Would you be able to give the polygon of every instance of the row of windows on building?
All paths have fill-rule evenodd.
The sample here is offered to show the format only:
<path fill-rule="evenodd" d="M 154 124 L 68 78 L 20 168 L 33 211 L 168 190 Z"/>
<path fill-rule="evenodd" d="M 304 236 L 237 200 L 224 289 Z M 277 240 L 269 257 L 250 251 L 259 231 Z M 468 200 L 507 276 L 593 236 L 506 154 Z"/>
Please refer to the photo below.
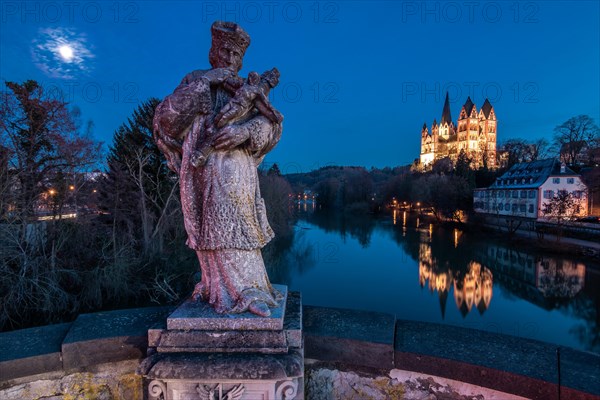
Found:
<path fill-rule="evenodd" d="M 536 197 L 537 190 L 511 190 L 491 191 L 476 191 L 474 197 L 477 198 L 510 198 L 535 199 Z M 568 193 L 568 190 L 543 190 L 543 199 L 552 199 L 555 195 Z M 582 199 L 584 191 L 577 190 L 571 192 L 572 196 L 577 199 Z"/>
<path fill-rule="evenodd" d="M 537 190 L 484 190 L 475 192 L 475 198 L 490 198 L 497 199 L 495 198 L 531 199 L 535 199 Z M 567 190 L 544 190 L 543 195 L 544 199 L 550 199 L 557 195 L 561 194 L 565 195 L 570 192 Z M 576 199 L 582 199 L 584 194 L 583 190 L 575 190 L 570 193 Z"/>
<path fill-rule="evenodd" d="M 516 178 L 514 179 L 500 179 L 497 181 L 500 186 L 504 185 L 517 184 L 525 184 L 527 183 L 532 184 L 538 178 L 529 177 L 531 178 L 521 178 L 520 180 Z M 560 184 L 561 182 L 561 178 L 557 177 L 553 178 L 552 179 L 552 183 L 555 184 Z M 572 178 L 566 178 L 566 183 L 569 184 L 573 184 L 575 183 L 575 179 L 571 177 Z"/>
<path fill-rule="evenodd" d="M 491 190 L 491 191 L 488 190 L 484 191 L 476 191 L 473 197 L 480 198 L 528 198 L 532 199 L 536 197 L 537 190 L 501 190 L 497 191 Z"/>
<path fill-rule="evenodd" d="M 474 202 L 474 208 L 479 209 L 486 211 L 509 211 L 515 213 L 519 212 L 522 213 L 526 213 L 534 214 L 534 203 L 527 204 L 507 203 L 495 203 L 491 204 L 483 202 Z"/>
<path fill-rule="evenodd" d="M 556 195 L 567 195 L 569 192 L 566 190 L 560 190 L 556 191 L 552 190 L 544 190 L 543 193 L 543 198 L 546 199 L 551 199 Z M 575 190 L 577 191 L 572 191 L 571 194 L 575 199 L 579 199 L 583 198 L 584 192 L 579 190 Z"/>

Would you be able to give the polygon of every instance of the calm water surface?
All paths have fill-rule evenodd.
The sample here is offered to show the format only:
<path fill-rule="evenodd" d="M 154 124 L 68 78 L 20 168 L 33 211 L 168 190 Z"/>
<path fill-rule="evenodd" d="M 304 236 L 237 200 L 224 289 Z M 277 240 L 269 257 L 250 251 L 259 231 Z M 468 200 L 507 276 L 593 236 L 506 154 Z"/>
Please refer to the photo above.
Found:
<path fill-rule="evenodd" d="M 304 304 L 370 310 L 395 314 L 398 319 L 408 319 L 454 325 L 535 339 L 584 350 L 600 353 L 600 266 L 572 258 L 560 258 L 543 254 L 532 249 L 511 247 L 508 243 L 484 237 L 474 237 L 460 231 L 424 224 L 413 215 L 398 212 L 395 216 L 376 218 L 368 216 L 339 216 L 322 213 L 304 214 L 297 224 L 293 236 L 267 249 L 266 259 L 272 281 L 302 292 Z"/>

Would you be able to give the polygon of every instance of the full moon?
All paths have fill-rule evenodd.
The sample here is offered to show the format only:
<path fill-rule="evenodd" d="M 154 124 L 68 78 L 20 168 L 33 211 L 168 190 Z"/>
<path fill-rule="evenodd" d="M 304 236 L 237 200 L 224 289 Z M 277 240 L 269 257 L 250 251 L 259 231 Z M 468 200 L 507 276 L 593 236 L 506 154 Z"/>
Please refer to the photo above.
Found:
<path fill-rule="evenodd" d="M 68 45 L 63 45 L 58 48 L 61 57 L 66 61 L 70 61 L 74 56 L 73 49 Z"/>

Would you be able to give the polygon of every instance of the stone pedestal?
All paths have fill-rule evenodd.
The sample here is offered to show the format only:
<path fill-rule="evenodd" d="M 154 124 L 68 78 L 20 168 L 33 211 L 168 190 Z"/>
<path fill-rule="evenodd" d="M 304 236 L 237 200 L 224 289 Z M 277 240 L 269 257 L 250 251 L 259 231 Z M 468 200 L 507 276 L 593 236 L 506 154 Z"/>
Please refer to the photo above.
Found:
<path fill-rule="evenodd" d="M 175 310 L 162 325 L 151 328 L 148 332 L 148 357 L 141 363 L 140 372 L 146 379 L 148 400 L 198 400 L 303 399 L 304 354 L 302 336 L 302 310 L 300 293 L 287 291 L 285 286 L 273 285 L 285 295 L 279 307 L 271 310 L 271 317 L 260 317 L 250 313 L 227 315 L 218 314 L 205 303 L 188 300 Z"/>

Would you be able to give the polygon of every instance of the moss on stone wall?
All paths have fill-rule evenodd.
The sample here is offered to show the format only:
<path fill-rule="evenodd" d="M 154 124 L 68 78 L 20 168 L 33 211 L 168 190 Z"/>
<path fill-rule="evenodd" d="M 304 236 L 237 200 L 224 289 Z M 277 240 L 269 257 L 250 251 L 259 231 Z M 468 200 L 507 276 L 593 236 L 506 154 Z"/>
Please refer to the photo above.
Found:
<path fill-rule="evenodd" d="M 92 372 L 79 372 L 66 375 L 59 378 L 50 378 L 38 380 L 13 386 L 5 390 L 0 390 L 0 397 L 4 400 L 106 400 L 143 400 L 142 377 L 134 372 L 138 362 L 134 360 L 125 362 L 106 364 L 98 367 Z"/>

